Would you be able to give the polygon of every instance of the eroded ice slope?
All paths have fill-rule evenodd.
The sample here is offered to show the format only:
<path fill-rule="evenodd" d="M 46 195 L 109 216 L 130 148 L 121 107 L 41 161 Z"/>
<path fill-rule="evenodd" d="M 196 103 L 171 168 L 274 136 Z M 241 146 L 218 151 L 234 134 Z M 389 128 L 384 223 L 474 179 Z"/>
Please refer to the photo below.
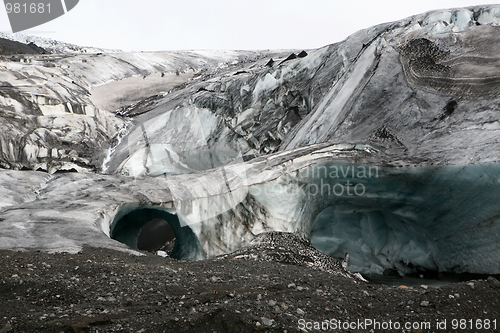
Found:
<path fill-rule="evenodd" d="M 131 132 L 117 148 L 109 170 L 134 176 L 158 173 L 162 168 L 169 174 L 209 168 L 242 158 L 246 160 L 258 156 L 320 142 L 356 142 L 373 143 L 425 163 L 463 164 L 497 161 L 497 150 L 485 148 L 497 142 L 500 78 L 498 72 L 499 60 L 495 47 L 498 43 L 498 7 L 459 9 L 417 16 L 394 23 L 386 24 L 356 33 L 344 42 L 309 51 L 306 57 L 265 60 L 189 86 L 176 94 L 160 100 L 148 113 L 135 118 Z M 160 155 L 152 161 L 144 147 L 147 140 Z M 188 128 L 171 118 L 191 120 Z"/>
<path fill-rule="evenodd" d="M 177 86 L 187 82 L 194 76 L 261 57 L 258 52 L 238 52 L 234 51 L 215 52 L 188 51 L 182 52 L 69 54 L 31 55 L 14 55 L 0 58 L 0 107 L 3 130 L 0 134 L 0 163 L 4 168 L 44 170 L 52 174 L 58 170 L 93 171 L 101 168 L 105 150 L 110 147 L 111 139 L 124 129 L 128 121 L 114 112 L 120 109 L 153 96 L 165 94 Z"/>

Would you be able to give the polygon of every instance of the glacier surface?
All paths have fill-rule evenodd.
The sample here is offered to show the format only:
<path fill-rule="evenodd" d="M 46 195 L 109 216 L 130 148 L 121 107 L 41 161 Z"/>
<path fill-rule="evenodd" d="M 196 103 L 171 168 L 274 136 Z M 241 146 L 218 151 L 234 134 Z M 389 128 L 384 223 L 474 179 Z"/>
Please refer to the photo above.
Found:
<path fill-rule="evenodd" d="M 171 225 L 177 239 L 171 256 L 181 259 L 201 259 L 234 252 L 265 231 L 292 232 L 306 239 L 325 254 L 340 258 L 350 255 L 349 270 L 380 274 L 389 267 L 405 275 L 429 271 L 500 273 L 500 142 L 500 58 L 495 46 L 499 43 L 500 6 L 493 5 L 429 12 L 358 32 L 339 43 L 308 51 L 196 51 L 141 53 L 67 51 L 58 43 L 58 53 L 46 55 L 16 55 L 0 58 L 0 115 L 4 129 L 0 134 L 1 193 L 0 248 L 76 252 L 83 246 L 99 246 L 135 252 L 142 229 L 150 220 L 162 219 Z"/>

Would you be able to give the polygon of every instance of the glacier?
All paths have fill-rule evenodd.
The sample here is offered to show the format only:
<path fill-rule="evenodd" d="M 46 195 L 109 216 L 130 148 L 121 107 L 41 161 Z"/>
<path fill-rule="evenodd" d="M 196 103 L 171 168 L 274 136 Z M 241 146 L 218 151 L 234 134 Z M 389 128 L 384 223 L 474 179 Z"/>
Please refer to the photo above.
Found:
<path fill-rule="evenodd" d="M 434 11 L 359 31 L 343 41 L 314 50 L 238 51 L 126 52 L 72 48 L 72 53 L 57 43 L 57 54 L 0 56 L 0 115 L 5 130 L 0 133 L 0 177 L 1 187 L 0 249 L 78 252 L 84 246 L 98 246 L 136 253 L 144 226 L 154 219 L 169 224 L 176 238 L 171 254 L 173 258 L 198 260 L 228 254 L 247 246 L 260 234 L 272 231 L 290 232 L 306 239 L 322 253 L 341 259 L 350 254 L 349 271 L 380 274 L 390 267 L 402 275 L 438 272 L 500 274 L 500 144 L 500 58 L 495 47 L 499 42 L 500 6 L 494 5 Z"/>

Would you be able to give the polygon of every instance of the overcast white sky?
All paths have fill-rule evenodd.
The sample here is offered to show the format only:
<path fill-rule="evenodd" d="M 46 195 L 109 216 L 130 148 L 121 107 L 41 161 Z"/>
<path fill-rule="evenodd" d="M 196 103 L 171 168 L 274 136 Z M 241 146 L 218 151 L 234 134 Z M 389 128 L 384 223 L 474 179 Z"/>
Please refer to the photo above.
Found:
<path fill-rule="evenodd" d="M 397 20 L 434 9 L 461 7 L 489 3 L 484 1 L 466 0 L 381 0 L 377 1 L 333 0 L 80 0 L 79 4 L 72 10 L 63 16 L 45 24 L 21 33 L 50 38 L 84 46 L 91 46 L 115 49 L 145 51 L 200 49 L 301 49 L 316 48 L 339 41 L 358 30 L 382 23 Z M 0 8 L 0 31 L 12 33 L 5 9 Z"/>

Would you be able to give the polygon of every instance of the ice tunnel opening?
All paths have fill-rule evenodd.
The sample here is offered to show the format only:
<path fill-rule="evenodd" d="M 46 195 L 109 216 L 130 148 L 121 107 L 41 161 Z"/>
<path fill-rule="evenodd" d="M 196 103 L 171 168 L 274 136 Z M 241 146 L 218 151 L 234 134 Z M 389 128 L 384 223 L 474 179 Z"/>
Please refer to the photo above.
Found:
<path fill-rule="evenodd" d="M 161 218 L 154 218 L 146 223 L 142 228 L 138 237 L 137 244 L 137 249 L 142 250 L 153 252 L 160 250 L 167 250 L 166 253 L 171 253 L 175 244 L 176 235 L 172 227 L 168 222 Z"/>
<path fill-rule="evenodd" d="M 177 259 L 200 259 L 204 257 L 202 248 L 197 237 L 189 226 L 182 226 L 177 215 L 173 212 L 166 209 L 151 207 L 144 207 L 133 205 L 128 205 L 121 208 L 115 216 L 110 226 L 110 238 L 125 244 L 133 249 L 155 252 L 158 250 L 162 250 L 168 253 L 170 257 Z"/>
<path fill-rule="evenodd" d="M 310 238 L 312 245 L 317 249 L 327 255 L 343 259 L 346 253 L 350 253 L 350 260 L 349 269 L 366 274 L 376 274 L 381 275 L 388 271 L 397 271 L 400 275 L 435 277 L 438 273 L 438 269 L 432 257 L 432 244 L 410 221 L 390 210 L 383 210 L 372 207 L 358 207 L 346 204 L 327 207 L 316 216 L 311 227 Z"/>

